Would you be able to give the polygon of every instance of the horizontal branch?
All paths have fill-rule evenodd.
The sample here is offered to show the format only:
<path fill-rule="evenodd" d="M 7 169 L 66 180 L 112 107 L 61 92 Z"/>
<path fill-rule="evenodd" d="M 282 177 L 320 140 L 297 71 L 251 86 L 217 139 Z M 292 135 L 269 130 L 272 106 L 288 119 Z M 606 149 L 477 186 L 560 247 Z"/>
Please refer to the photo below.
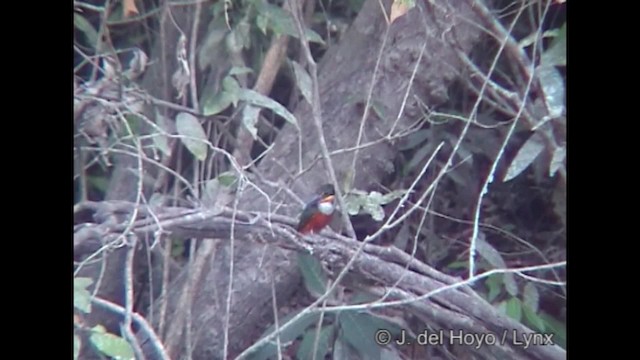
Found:
<path fill-rule="evenodd" d="M 481 277 L 464 280 L 447 275 L 427 265 L 396 248 L 366 244 L 349 269 L 352 274 L 374 281 L 370 292 L 382 298 L 373 302 L 374 307 L 383 307 L 386 301 L 391 301 L 388 306 L 399 306 L 398 301 L 407 306 L 408 312 L 434 327 L 448 330 L 453 329 L 475 333 L 491 333 L 497 336 L 505 335 L 508 341 L 480 351 L 491 357 L 514 358 L 561 359 L 566 357 L 565 351 L 557 345 L 532 345 L 525 347 L 518 345 L 517 337 L 534 333 L 522 324 L 505 316 L 471 289 L 470 285 Z M 293 230 L 295 220 L 286 216 L 256 212 L 237 211 L 235 218 L 235 237 L 244 241 L 263 241 L 283 248 L 309 252 L 334 269 L 344 267 L 355 254 L 361 243 L 344 236 L 324 232 L 319 236 L 308 236 L 302 237 Z M 224 239 L 230 236 L 233 210 L 228 208 L 206 209 L 195 209 L 172 207 L 151 209 L 147 206 L 139 206 L 131 231 L 139 235 L 148 234 L 153 235 L 160 231 L 181 236 Z M 84 203 L 81 208 L 94 210 L 98 215 L 93 217 L 105 221 L 79 227 L 75 234 L 74 250 L 94 236 L 103 236 L 103 239 L 116 238 L 130 221 L 126 213 L 133 214 L 134 204 L 125 202 Z M 278 331 L 286 329 L 286 323 Z"/>

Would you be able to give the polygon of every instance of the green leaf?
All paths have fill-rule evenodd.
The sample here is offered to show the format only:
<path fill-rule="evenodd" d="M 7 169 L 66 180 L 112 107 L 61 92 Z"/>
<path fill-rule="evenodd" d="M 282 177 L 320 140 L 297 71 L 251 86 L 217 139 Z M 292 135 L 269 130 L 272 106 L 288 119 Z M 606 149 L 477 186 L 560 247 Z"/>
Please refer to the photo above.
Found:
<path fill-rule="evenodd" d="M 396 248 L 404 250 L 405 249 L 407 245 L 409 240 L 413 237 L 410 233 L 409 228 L 410 224 L 406 221 L 402 223 L 401 227 L 394 237 L 394 242 L 393 244 Z"/>
<path fill-rule="evenodd" d="M 174 258 L 179 259 L 183 258 L 186 250 L 184 241 L 172 241 L 171 246 L 171 256 Z"/>
<path fill-rule="evenodd" d="M 413 170 L 417 170 L 418 166 L 420 166 L 433 152 L 434 148 L 431 143 L 426 143 L 424 146 L 417 150 L 407 165 L 404 171 L 405 174 Z"/>
<path fill-rule="evenodd" d="M 210 208 L 215 206 L 217 200 L 220 193 L 220 188 L 221 186 L 218 179 L 214 178 L 206 181 L 205 185 L 204 190 L 201 195 L 201 200 L 204 207 Z"/>
<path fill-rule="evenodd" d="M 416 148 L 417 147 L 427 140 L 428 140 L 433 131 L 432 129 L 422 129 L 414 132 L 406 136 L 400 144 L 399 149 L 400 151 L 404 151 Z"/>
<path fill-rule="evenodd" d="M 74 307 L 85 313 L 91 313 L 91 293 L 87 289 L 94 281 L 90 278 L 74 278 Z"/>
<path fill-rule="evenodd" d="M 266 3 L 260 3 L 257 7 L 259 13 L 267 19 L 266 23 L 276 34 L 281 35 L 283 34 L 291 36 L 295 38 L 299 38 L 297 29 L 294 23 L 294 21 L 291 15 L 280 7 Z M 307 41 L 323 44 L 324 42 L 320 36 L 311 29 L 307 28 L 303 29 Z"/>
<path fill-rule="evenodd" d="M 306 332 L 298 348 L 297 355 L 297 359 L 324 359 L 330 350 L 330 342 L 335 331 L 335 326 L 331 325 L 332 326 L 326 326 L 321 329 L 318 338 L 317 344 L 317 349 L 314 357 L 313 351 L 316 340 L 316 330 L 314 329 Z"/>
<path fill-rule="evenodd" d="M 371 108 L 375 114 L 376 114 L 379 119 L 383 120 L 387 119 L 387 117 L 384 104 L 381 102 L 376 100 L 372 100 L 371 103 Z"/>
<path fill-rule="evenodd" d="M 523 292 L 523 300 L 524 304 L 528 306 L 535 312 L 537 312 L 539 307 L 539 293 L 535 283 L 530 282 L 525 285 Z"/>
<path fill-rule="evenodd" d="M 566 66 L 566 22 L 558 31 L 556 36 L 551 45 L 543 54 L 541 60 L 542 64 L 553 66 Z"/>
<path fill-rule="evenodd" d="M 505 300 L 506 301 L 502 301 L 495 305 L 495 307 L 497 310 L 499 312 L 506 315 L 507 310 L 506 309 L 507 306 L 506 305 L 507 301 Z"/>
<path fill-rule="evenodd" d="M 91 278 L 81 277 L 77 277 L 79 278 L 74 278 L 74 289 L 85 289 L 93 283 L 93 281 Z"/>
<path fill-rule="evenodd" d="M 180 139 L 188 150 L 199 160 L 203 162 L 206 158 L 207 152 L 207 138 L 202 126 L 196 117 L 186 112 L 182 112 L 177 115 L 176 122 L 177 133 L 182 136 Z"/>
<path fill-rule="evenodd" d="M 239 99 L 239 95 L 242 89 L 240 85 L 236 79 L 232 75 L 227 75 L 222 82 L 222 89 L 230 95 L 232 99 L 232 103 L 236 106 Z"/>
<path fill-rule="evenodd" d="M 245 101 L 250 104 L 261 107 L 266 108 L 271 110 L 283 118 L 288 122 L 292 124 L 297 126 L 297 122 L 294 116 L 283 106 L 279 103 L 270 98 L 250 89 L 241 89 L 239 92 L 239 99 Z"/>
<path fill-rule="evenodd" d="M 400 354 L 404 352 L 395 347 L 385 347 L 381 348 L 381 360 L 391 360 L 404 359 L 405 357 Z"/>
<path fill-rule="evenodd" d="M 169 146 L 167 136 L 166 134 L 170 134 L 169 125 L 167 124 L 169 120 L 162 115 L 157 113 L 157 121 L 156 125 L 163 131 L 156 132 L 152 138 L 153 140 L 154 146 L 167 156 L 171 156 L 171 150 Z"/>
<path fill-rule="evenodd" d="M 361 213 L 361 208 L 364 213 L 370 214 L 375 221 L 382 221 L 385 215 L 383 207 L 381 205 L 386 204 L 403 195 L 405 191 L 401 190 L 396 191 L 383 195 L 375 190 L 369 193 L 353 189 L 349 194 L 347 194 L 345 199 L 347 211 L 350 215 L 356 215 Z"/>
<path fill-rule="evenodd" d="M 382 205 L 387 204 L 397 199 L 399 199 L 403 197 L 406 192 L 407 191 L 402 189 L 400 190 L 395 190 L 384 195 L 383 196 L 380 203 Z"/>
<path fill-rule="evenodd" d="M 544 332 L 545 330 L 545 323 L 543 319 L 528 305 L 524 303 L 522 308 L 525 319 L 534 327 L 540 332 Z"/>
<path fill-rule="evenodd" d="M 365 212 L 371 215 L 374 220 L 379 222 L 383 220 L 385 215 L 384 210 L 379 204 L 369 200 L 367 201 L 366 201 L 362 208 Z"/>
<path fill-rule="evenodd" d="M 563 165 L 565 157 L 566 157 L 566 150 L 564 146 L 559 146 L 561 147 L 556 147 L 553 153 L 552 158 L 550 162 L 549 169 L 549 175 L 550 177 L 554 176 L 555 172 Z"/>
<path fill-rule="evenodd" d="M 349 193 L 353 188 L 354 180 L 354 173 L 353 169 L 350 169 L 346 171 L 346 175 L 344 175 L 343 186 L 344 191 L 345 193 Z"/>
<path fill-rule="evenodd" d="M 222 173 L 217 176 L 217 178 L 221 185 L 224 186 L 229 187 L 235 184 L 238 178 L 237 177 L 234 172 L 230 171 L 228 171 Z"/>
<path fill-rule="evenodd" d="M 553 207 L 554 212 L 558 217 L 562 224 L 566 224 L 566 186 L 556 185 L 556 186 L 552 195 Z M 560 184 L 560 182 L 557 183 Z"/>
<path fill-rule="evenodd" d="M 234 101 L 233 96 L 229 93 L 223 90 L 218 93 L 212 97 L 208 98 L 205 102 L 203 106 L 203 115 L 208 116 L 217 114 L 221 112 L 231 105 Z"/>
<path fill-rule="evenodd" d="M 240 86 L 233 76 L 227 75 L 222 82 L 222 90 L 212 97 L 205 99 L 203 107 L 203 113 L 205 116 L 209 116 L 217 114 L 221 112 L 231 105 L 236 106 L 239 99 Z"/>
<path fill-rule="evenodd" d="M 213 14 L 215 18 L 224 18 L 224 15 L 227 10 L 229 3 L 224 1 L 219 1 L 211 5 L 211 10 L 212 16 Z"/>
<path fill-rule="evenodd" d="M 256 24 L 259 30 L 265 35 L 267 34 L 267 28 L 269 20 L 268 17 L 261 15 L 263 14 L 258 14 L 256 18 Z"/>
<path fill-rule="evenodd" d="M 217 213 L 222 212 L 224 207 L 229 205 L 233 201 L 235 188 L 231 186 L 234 183 L 228 179 L 230 175 L 233 179 L 233 172 L 229 171 L 218 176 L 217 178 L 211 179 L 205 183 L 205 188 L 202 194 L 202 205 L 207 208 L 214 210 Z M 220 180 L 224 178 L 224 182 Z"/>
<path fill-rule="evenodd" d="M 228 30 L 224 21 L 223 17 L 220 17 L 221 20 L 215 20 L 210 23 L 206 36 L 204 37 L 197 53 L 198 67 L 199 71 L 203 71 L 210 66 L 215 66 L 226 59 L 229 56 L 222 46 L 228 32 Z"/>
<path fill-rule="evenodd" d="M 372 302 L 379 299 L 379 297 L 363 291 L 359 291 L 353 295 L 349 304 L 362 304 L 370 302 Z"/>
<path fill-rule="evenodd" d="M 98 34 L 96 30 L 87 19 L 78 13 L 74 13 L 74 26 L 84 34 L 87 39 L 88 43 L 95 49 L 98 41 Z"/>
<path fill-rule="evenodd" d="M 503 278 L 502 274 L 492 274 L 486 279 L 485 283 L 489 290 L 488 292 L 487 299 L 488 302 L 493 302 L 500 293 L 502 288 Z"/>
<path fill-rule="evenodd" d="M 246 39 L 243 34 L 239 27 L 236 27 L 230 32 L 226 34 L 225 41 L 226 49 L 231 53 L 239 53 L 242 51 Z"/>
<path fill-rule="evenodd" d="M 563 114 L 565 107 L 565 87 L 564 80 L 558 69 L 552 65 L 542 65 L 537 67 L 536 73 L 538 76 L 544 94 L 544 98 L 551 118 L 555 118 L 560 116 Z"/>
<path fill-rule="evenodd" d="M 301 318 L 280 333 L 280 338 L 281 344 L 289 343 L 299 337 L 303 336 L 309 327 L 317 324 L 320 314 L 319 312 L 305 313 Z M 249 356 L 249 359 L 254 360 L 260 360 L 273 359 L 278 351 L 275 337 L 256 350 L 253 354 Z M 300 311 L 297 311 L 286 316 L 279 320 L 280 325 L 284 324 L 297 315 Z M 263 338 L 275 331 L 275 325 L 272 325 L 264 332 L 262 338 Z M 326 314 L 324 318 L 328 318 Z"/>
<path fill-rule="evenodd" d="M 338 360 L 349 359 L 359 359 L 358 355 L 353 347 L 348 344 L 344 337 L 340 336 L 335 340 L 333 348 L 333 355 L 332 359 Z"/>
<path fill-rule="evenodd" d="M 506 303 L 506 314 L 513 319 L 520 322 L 522 318 L 522 305 L 521 301 L 517 298 L 515 297 L 511 297 Z"/>
<path fill-rule="evenodd" d="M 369 324 L 368 326 L 372 331 L 374 335 L 377 330 L 381 329 L 385 329 L 389 331 L 392 335 L 396 336 L 400 335 L 402 331 L 401 326 L 398 322 L 379 317 L 369 313 L 356 313 L 362 316 L 360 320 Z"/>
<path fill-rule="evenodd" d="M 452 269 L 466 269 L 468 265 L 467 261 L 454 261 L 447 265 L 447 268 Z"/>
<path fill-rule="evenodd" d="M 103 328 L 94 328 L 95 331 L 91 334 L 90 339 L 91 343 L 101 352 L 106 355 L 112 357 L 116 357 L 122 359 L 135 359 L 133 350 L 128 342 L 120 337 L 110 333 L 102 332 Z"/>
<path fill-rule="evenodd" d="M 151 197 L 148 201 L 148 205 L 153 208 L 159 208 L 163 206 L 164 204 L 168 204 L 170 197 L 162 193 L 153 193 Z"/>
<path fill-rule="evenodd" d="M 304 68 L 298 63 L 294 61 L 291 61 L 294 71 L 297 85 L 301 92 L 303 96 L 309 104 L 312 104 L 312 82 L 311 78 Z"/>
<path fill-rule="evenodd" d="M 242 66 L 233 66 L 229 72 L 229 75 L 239 75 L 251 73 L 254 71 L 251 68 Z"/>
<path fill-rule="evenodd" d="M 316 296 L 324 294 L 326 290 L 327 278 L 319 261 L 314 257 L 308 254 L 300 253 L 298 256 L 298 266 L 300 267 L 304 281 L 305 286 L 310 293 Z"/>
<path fill-rule="evenodd" d="M 113 4 L 115 5 L 108 12 L 109 15 L 107 21 L 109 23 L 118 22 L 122 22 L 124 13 L 122 3 L 124 2 L 119 1 Z"/>
<path fill-rule="evenodd" d="M 164 154 L 164 155 L 169 156 L 171 155 L 171 150 L 168 144 L 167 137 L 164 135 L 160 133 L 156 133 L 153 137 L 154 146 Z"/>
<path fill-rule="evenodd" d="M 375 204 L 380 204 L 382 201 L 382 195 L 380 192 L 376 191 L 373 191 L 369 193 L 368 197 L 368 201 Z"/>
<path fill-rule="evenodd" d="M 355 194 L 349 194 L 345 197 L 345 201 L 347 209 L 347 213 L 350 215 L 355 215 L 359 214 L 361 206 L 364 204 L 364 198 Z"/>
<path fill-rule="evenodd" d="M 503 183 L 509 181 L 517 176 L 532 164 L 535 159 L 541 154 L 544 148 L 544 141 L 539 133 L 534 133 L 519 150 L 517 154 L 512 161 L 503 179 Z"/>
<path fill-rule="evenodd" d="M 81 340 L 79 336 L 78 335 L 74 335 L 74 360 L 77 360 L 78 358 L 81 346 Z"/>
<path fill-rule="evenodd" d="M 244 49 L 249 49 L 251 46 L 251 38 L 250 34 L 251 26 L 248 22 L 245 16 L 238 24 L 233 31 L 233 32 Z"/>
<path fill-rule="evenodd" d="M 102 193 L 106 193 L 107 190 L 109 185 L 109 180 L 104 176 L 86 176 L 88 184 L 93 187 Z"/>
<path fill-rule="evenodd" d="M 320 35 L 316 32 L 311 29 L 307 28 L 304 29 L 305 36 L 307 41 L 324 45 L 325 43 Z M 297 34 L 297 30 L 296 33 L 295 37 L 298 38 Z"/>
<path fill-rule="evenodd" d="M 375 334 L 380 329 L 387 329 L 394 334 L 400 333 L 398 327 L 394 324 L 379 318 L 374 317 L 368 314 L 351 311 L 343 311 L 339 316 L 340 326 L 342 330 L 342 337 L 359 353 L 361 358 L 370 359 L 380 359 L 380 347 L 375 341 Z"/>
<path fill-rule="evenodd" d="M 554 334 L 553 341 L 558 345 L 566 349 L 566 325 L 563 323 L 557 320 L 553 317 L 545 313 L 541 313 L 539 316 L 544 320 L 545 324 L 545 330 Z"/>
<path fill-rule="evenodd" d="M 145 119 L 140 116 L 136 114 L 128 114 L 124 116 L 133 134 L 141 134 L 143 126 L 145 126 Z"/>
<path fill-rule="evenodd" d="M 502 269 L 507 268 L 506 264 L 498 251 L 490 244 L 485 239 L 483 233 L 480 233 L 476 239 L 477 245 L 476 249 L 479 255 L 495 268 Z M 515 296 L 518 294 L 518 288 L 513 274 L 509 273 L 504 273 L 503 278 L 504 284 L 507 291 L 510 295 Z"/>
<path fill-rule="evenodd" d="M 257 129 L 256 125 L 258 121 L 261 109 L 252 105 L 248 105 L 243 108 L 242 124 L 252 136 L 255 141 L 257 138 Z"/>
<path fill-rule="evenodd" d="M 397 336 L 401 333 L 401 329 L 399 325 L 395 323 L 379 317 L 374 316 L 368 313 L 352 311 L 341 312 L 338 319 L 342 330 L 341 337 L 356 350 L 362 359 L 379 359 L 381 354 L 381 348 L 375 341 L 376 332 L 381 329 L 388 330 L 393 336 Z"/>
<path fill-rule="evenodd" d="M 531 34 L 520 40 L 519 45 L 522 49 L 523 48 L 533 45 L 538 37 L 538 32 L 536 31 Z M 554 29 L 552 30 L 543 31 L 542 38 L 553 38 L 557 37 L 559 33 L 558 29 Z"/>

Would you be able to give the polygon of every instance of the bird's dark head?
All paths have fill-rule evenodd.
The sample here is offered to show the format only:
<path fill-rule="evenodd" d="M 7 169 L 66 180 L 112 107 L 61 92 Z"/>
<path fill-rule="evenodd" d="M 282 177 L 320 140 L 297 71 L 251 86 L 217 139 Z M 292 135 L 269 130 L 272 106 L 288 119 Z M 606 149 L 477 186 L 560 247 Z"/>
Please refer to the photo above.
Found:
<path fill-rule="evenodd" d="M 320 186 L 318 190 L 318 194 L 319 194 L 321 199 L 327 201 L 332 201 L 335 195 L 335 189 L 333 185 L 331 184 L 325 184 L 321 186 Z"/>
<path fill-rule="evenodd" d="M 297 228 L 299 232 L 303 234 L 308 233 L 316 233 L 326 226 L 330 223 L 335 209 L 335 190 L 332 184 L 325 184 L 317 189 L 315 198 L 305 206 L 301 215 Z"/>

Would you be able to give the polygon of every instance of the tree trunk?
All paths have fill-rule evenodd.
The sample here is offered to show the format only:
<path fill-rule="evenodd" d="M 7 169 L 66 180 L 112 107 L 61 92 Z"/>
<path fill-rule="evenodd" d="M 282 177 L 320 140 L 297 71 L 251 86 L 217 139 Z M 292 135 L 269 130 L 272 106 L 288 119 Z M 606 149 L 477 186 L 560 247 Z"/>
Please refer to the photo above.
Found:
<path fill-rule="evenodd" d="M 157 64 L 148 68 L 142 81 L 142 87 L 157 99 L 173 101 L 171 75 L 176 68 L 175 48 L 180 34 L 169 17 L 165 16 L 165 29 L 154 46 L 150 58 L 163 59 Z M 103 251 L 97 263 L 84 265 L 77 276 L 93 278 L 92 292 L 96 283 L 101 284 L 95 296 L 124 306 L 124 276 L 127 245 L 111 250 Z M 137 197 L 140 171 L 137 157 L 115 153 L 114 158 L 114 167 L 109 185 L 104 200 L 120 200 L 135 201 Z M 105 326 L 108 332 L 120 335 L 120 324 L 124 318 L 95 305 L 86 318 L 86 325 L 90 327 L 99 324 Z M 172 7 L 172 16 L 182 29 L 188 29 L 193 20 L 193 7 Z M 149 271 L 146 251 L 137 251 L 134 263 L 134 273 L 137 278 L 147 280 Z M 158 168 L 143 161 L 143 171 L 145 178 L 142 189 L 147 200 L 151 197 L 152 189 L 148 180 L 157 177 Z M 103 244 L 99 241 L 92 241 L 79 252 L 73 254 L 77 261 L 99 250 Z M 80 358 L 85 359 L 99 358 L 89 346 L 83 346 Z M 151 131 L 145 123 L 141 123 L 142 127 L 139 135 L 147 134 Z M 149 107 L 146 116 L 150 119 L 154 118 L 154 110 Z M 116 219 L 95 219 L 96 222 L 117 221 Z M 81 343 L 88 344 L 85 337 Z M 145 155 L 152 157 L 151 152 Z M 162 113 L 163 109 L 157 109 Z"/>
<path fill-rule="evenodd" d="M 414 94 L 429 106 L 435 106 L 447 100 L 447 89 L 461 67 L 456 51 L 468 52 L 479 37 L 478 30 L 469 24 L 474 15 L 465 1 L 417 2 L 417 6 L 388 26 L 378 0 L 368 0 L 339 44 L 328 50 L 319 67 L 319 85 L 322 110 L 323 128 L 329 151 L 356 147 L 361 121 L 378 58 L 381 54 L 371 101 L 376 110 L 368 112 L 361 143 L 367 143 L 381 138 L 393 128 L 395 132 L 405 130 L 421 116 Z M 301 284 L 294 253 L 236 239 L 234 254 L 233 295 L 231 303 L 229 357 L 232 358 L 257 339 L 273 321 L 271 280 L 274 279 L 278 304 L 283 304 Z M 259 165 L 259 169 L 266 179 L 284 184 L 305 198 L 320 185 L 330 180 L 321 160 L 301 176 L 293 180 L 299 169 L 308 167 L 320 153 L 318 135 L 313 123 L 309 104 L 301 102 L 294 112 L 300 126 L 300 132 L 289 123 L 282 129 L 270 152 Z M 192 327 L 195 339 L 193 359 L 221 359 L 223 351 L 223 331 L 225 323 L 230 254 L 228 242 L 220 243 L 195 295 Z M 352 170 L 353 150 L 331 157 L 340 182 L 355 170 L 354 187 L 360 189 L 372 188 L 394 170 L 393 165 L 396 150 L 392 141 L 383 140 L 375 145 L 359 150 L 356 165 Z M 280 189 L 258 184 L 270 196 L 272 205 L 284 203 L 278 212 L 293 216 L 300 211 L 300 207 Z M 239 202 L 242 209 L 267 211 L 268 201 L 254 189 L 248 186 Z M 174 291 L 169 298 L 169 315 L 175 307 L 180 294 Z M 425 48 L 413 82 L 411 77 L 424 44 Z M 299 164 L 298 136 L 302 136 L 302 164 Z M 172 289 L 181 289 L 185 278 L 172 285 Z M 388 15 L 391 1 L 382 0 Z M 411 89 L 404 105 L 405 92 L 410 85 Z"/>

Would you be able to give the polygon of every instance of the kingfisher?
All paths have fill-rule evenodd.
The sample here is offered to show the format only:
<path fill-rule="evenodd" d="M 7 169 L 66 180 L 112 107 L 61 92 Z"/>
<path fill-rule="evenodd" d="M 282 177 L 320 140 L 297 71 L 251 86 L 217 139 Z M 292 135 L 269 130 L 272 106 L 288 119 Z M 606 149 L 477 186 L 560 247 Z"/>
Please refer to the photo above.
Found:
<path fill-rule="evenodd" d="M 319 194 L 305 206 L 301 214 L 297 227 L 297 231 L 301 234 L 316 233 L 320 232 L 323 228 L 331 222 L 335 207 L 335 190 L 332 184 L 325 184 L 318 189 Z"/>

